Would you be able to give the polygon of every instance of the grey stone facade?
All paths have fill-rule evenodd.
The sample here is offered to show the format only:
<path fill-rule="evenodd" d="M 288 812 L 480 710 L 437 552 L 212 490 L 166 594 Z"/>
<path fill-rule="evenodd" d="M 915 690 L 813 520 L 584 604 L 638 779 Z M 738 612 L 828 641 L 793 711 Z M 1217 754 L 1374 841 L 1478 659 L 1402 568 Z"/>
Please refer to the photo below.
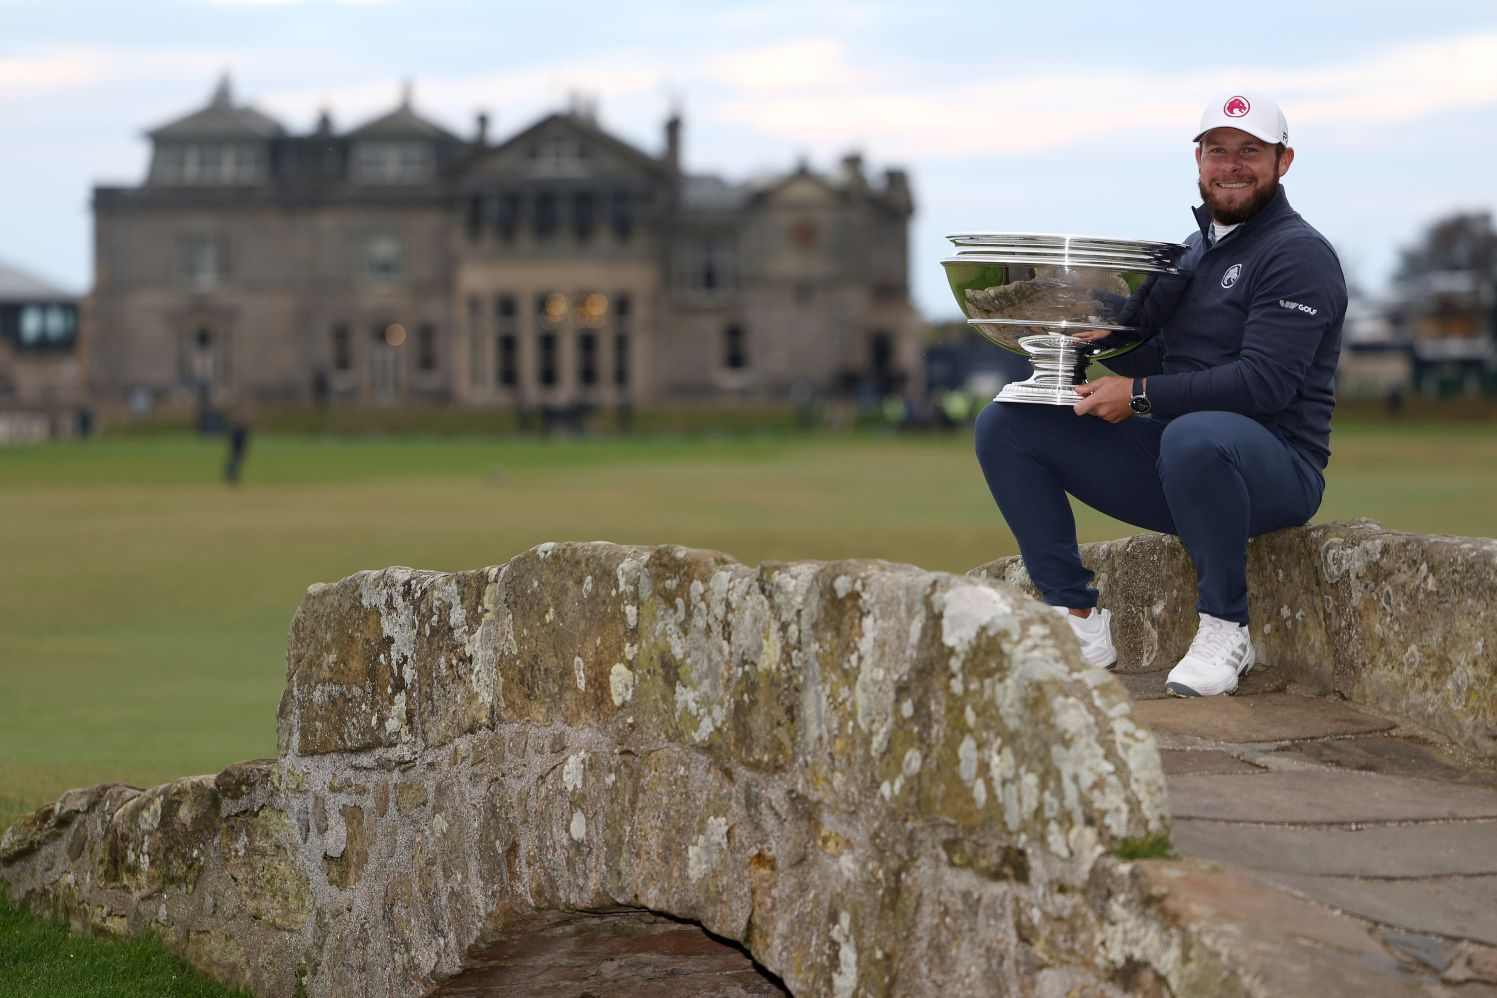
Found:
<path fill-rule="evenodd" d="M 0 261 L 0 445 L 83 431 L 79 415 L 80 363 L 78 340 L 81 304 L 76 296 Z"/>
<path fill-rule="evenodd" d="M 602 130 L 586 110 L 553 114 L 495 145 L 481 116 L 474 138 L 461 139 L 415 113 L 410 102 L 350 132 L 337 132 L 326 115 L 312 134 L 296 135 L 233 98 L 224 82 L 204 109 L 149 132 L 153 159 L 142 186 L 95 188 L 96 276 L 91 328 L 90 390 L 98 402 L 407 404 L 425 402 L 520 407 L 781 399 L 800 386 L 827 393 L 867 384 L 882 392 L 917 382 L 922 327 L 908 294 L 907 229 L 913 207 L 908 182 L 899 170 L 870 181 L 857 155 L 846 158 L 835 178 L 800 169 L 768 182 L 736 184 L 681 172 L 681 120 L 667 122 L 660 156 L 639 150 Z"/>

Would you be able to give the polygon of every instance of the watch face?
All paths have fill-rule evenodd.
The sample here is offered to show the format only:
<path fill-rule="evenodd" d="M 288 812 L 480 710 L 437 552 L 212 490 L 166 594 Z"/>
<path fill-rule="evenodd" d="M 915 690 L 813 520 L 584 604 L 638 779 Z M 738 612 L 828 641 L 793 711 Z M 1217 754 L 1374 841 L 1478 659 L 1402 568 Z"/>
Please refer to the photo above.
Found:
<path fill-rule="evenodd" d="M 1142 414 L 1150 413 L 1151 407 L 1149 400 L 1144 396 L 1134 396 L 1130 401 L 1130 407 L 1135 413 Z"/>

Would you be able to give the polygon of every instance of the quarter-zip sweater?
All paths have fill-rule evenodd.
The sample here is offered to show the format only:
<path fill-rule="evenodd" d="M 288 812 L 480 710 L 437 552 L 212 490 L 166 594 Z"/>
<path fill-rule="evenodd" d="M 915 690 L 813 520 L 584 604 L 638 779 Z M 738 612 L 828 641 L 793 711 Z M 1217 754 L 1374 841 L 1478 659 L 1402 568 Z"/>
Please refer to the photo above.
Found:
<path fill-rule="evenodd" d="M 1159 358 L 1153 374 L 1133 364 L 1108 365 L 1131 374 L 1147 374 L 1147 394 L 1156 420 L 1206 410 L 1235 412 L 1257 420 L 1322 470 L 1328 462 L 1334 375 L 1339 357 L 1347 294 L 1342 268 L 1330 243 L 1291 208 L 1282 186 L 1268 204 L 1214 245 L 1208 244 L 1209 212 L 1203 207 L 1194 208 L 1198 229 L 1187 238 L 1179 279 L 1163 279 L 1148 295 L 1137 318 L 1143 336 L 1154 335 Z"/>

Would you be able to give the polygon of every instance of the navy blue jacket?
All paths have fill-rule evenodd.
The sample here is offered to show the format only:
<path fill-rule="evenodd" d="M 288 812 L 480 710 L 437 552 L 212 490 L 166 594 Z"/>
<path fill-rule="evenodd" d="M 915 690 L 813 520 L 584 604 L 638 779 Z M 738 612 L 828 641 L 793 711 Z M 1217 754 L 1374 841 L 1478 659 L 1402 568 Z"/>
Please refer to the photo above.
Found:
<path fill-rule="evenodd" d="M 1199 230 L 1188 237 L 1181 278 L 1161 278 L 1143 299 L 1136 322 L 1153 341 L 1107 363 L 1119 373 L 1148 376 L 1147 393 L 1157 420 L 1203 410 L 1230 411 L 1253 417 L 1323 470 L 1328 460 L 1331 413 L 1334 407 L 1333 379 L 1338 360 L 1347 295 L 1343 273 L 1330 243 L 1291 208 L 1282 186 L 1268 205 L 1209 248 L 1205 239 L 1211 220 L 1204 206 L 1194 209 Z"/>

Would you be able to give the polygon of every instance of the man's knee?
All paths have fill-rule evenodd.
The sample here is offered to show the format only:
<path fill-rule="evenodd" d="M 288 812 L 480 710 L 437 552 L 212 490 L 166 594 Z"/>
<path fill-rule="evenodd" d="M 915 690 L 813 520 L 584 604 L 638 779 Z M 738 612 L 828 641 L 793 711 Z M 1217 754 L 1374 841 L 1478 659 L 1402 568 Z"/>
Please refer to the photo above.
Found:
<path fill-rule="evenodd" d="M 1027 411 L 1042 407 L 1030 405 L 994 402 L 987 405 L 979 414 L 975 422 L 975 443 L 979 455 L 996 448 L 1011 449 L 1014 444 L 1024 441 L 1032 435 L 1033 428 L 1029 424 L 1035 414 Z"/>
<path fill-rule="evenodd" d="M 1216 412 L 1196 412 L 1177 417 L 1166 426 L 1162 434 L 1158 464 L 1162 473 L 1167 467 L 1185 470 L 1199 470 L 1215 465 L 1231 463 L 1235 448 L 1239 421 L 1251 423 L 1247 418 L 1232 413 Z"/>

